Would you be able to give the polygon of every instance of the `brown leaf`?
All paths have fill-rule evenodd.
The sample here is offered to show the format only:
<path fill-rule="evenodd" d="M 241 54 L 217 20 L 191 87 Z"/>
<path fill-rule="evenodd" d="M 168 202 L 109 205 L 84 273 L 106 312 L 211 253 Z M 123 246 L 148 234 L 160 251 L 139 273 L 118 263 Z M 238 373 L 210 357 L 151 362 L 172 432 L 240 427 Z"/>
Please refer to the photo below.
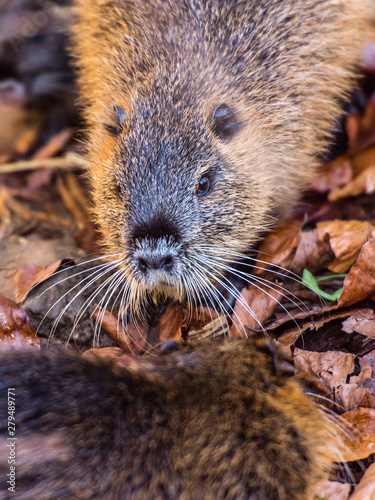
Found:
<path fill-rule="evenodd" d="M 326 324 L 341 318 L 346 318 L 350 316 L 354 318 L 373 313 L 371 309 L 357 309 L 341 311 L 336 311 L 337 307 L 336 306 L 325 309 L 310 310 L 310 320 L 298 326 L 283 332 L 278 339 L 279 343 L 285 346 L 290 346 L 295 343 L 298 338 L 306 331 L 317 331 L 322 328 Z M 298 319 L 298 315 L 291 311 L 290 313 L 293 318 Z M 313 317 L 314 315 L 318 316 L 315 320 Z M 284 324 L 280 320 L 280 325 Z M 289 320 L 290 322 L 290 318 L 284 317 Z"/>
<path fill-rule="evenodd" d="M 272 264 L 281 265 L 288 268 L 293 259 L 295 250 L 300 240 L 302 221 L 292 217 L 283 220 L 275 231 L 269 234 L 260 246 L 257 257 L 261 261 Z M 255 269 L 253 274 L 259 274 L 267 267 L 261 263 L 256 263 L 261 269 Z"/>
<path fill-rule="evenodd" d="M 346 429 L 337 428 L 341 440 L 343 444 L 340 448 L 343 461 L 350 461 L 359 460 L 367 458 L 370 454 L 375 453 L 375 409 L 367 408 L 363 408 L 353 411 L 348 411 L 340 416 L 340 422 L 344 424 Z"/>
<path fill-rule="evenodd" d="M 344 281 L 343 290 L 338 302 L 339 307 L 349 306 L 366 298 L 375 293 L 375 236 L 374 236 L 362 246 L 357 260 L 350 270 Z"/>
<path fill-rule="evenodd" d="M 374 313 L 372 309 L 365 309 L 361 310 L 358 310 L 342 323 L 342 328 L 344 332 L 349 333 L 357 332 L 372 338 L 375 338 L 375 317 Z"/>
<path fill-rule="evenodd" d="M 324 238 L 319 238 L 318 230 L 316 229 L 309 231 L 302 231 L 300 235 L 300 240 L 292 262 L 289 268 L 292 272 L 301 273 L 306 267 L 313 273 L 314 273 L 323 268 L 327 267 L 329 263 L 333 260 L 335 256 L 331 248 L 329 235 L 327 234 L 322 237 Z"/>
<path fill-rule="evenodd" d="M 328 196 L 329 201 L 334 202 L 340 199 L 348 197 L 352 197 L 357 196 L 364 193 L 369 195 L 375 193 L 375 165 L 371 165 L 357 177 L 342 188 L 337 188 L 331 191 Z"/>
<path fill-rule="evenodd" d="M 335 255 L 335 260 L 328 265 L 328 269 L 339 274 L 347 272 L 350 267 L 356 260 L 360 252 L 362 246 L 371 235 L 375 228 L 367 222 L 334 220 L 332 221 L 321 222 L 317 223 L 317 227 L 319 239 L 324 240 L 326 234 L 329 234 L 331 247 Z"/>
<path fill-rule="evenodd" d="M 59 270 L 60 266 L 67 262 L 70 262 L 70 259 L 61 259 L 45 267 L 33 265 L 28 265 L 18 270 L 14 277 L 15 286 L 16 286 L 15 296 L 18 303 L 22 303 L 26 298 L 31 289 L 35 286 L 51 276 L 57 271 Z"/>
<path fill-rule="evenodd" d="M 311 189 L 320 193 L 325 193 L 344 185 L 351 181 L 353 175 L 350 161 L 344 157 L 340 157 L 324 165 L 324 168 L 321 174 L 312 180 Z"/>
<path fill-rule="evenodd" d="M 357 376 L 351 376 L 349 383 L 342 385 L 339 390 L 338 395 L 340 397 L 340 401 L 345 410 L 355 410 L 361 407 L 375 407 L 375 398 L 373 394 L 372 379 L 372 369 L 370 365 L 364 362 L 360 374 Z"/>
<path fill-rule="evenodd" d="M 330 395 L 331 393 L 340 394 L 340 389 L 346 382 L 348 375 L 354 372 L 354 363 L 355 355 L 350 353 L 345 353 L 338 351 L 331 351 L 320 353 L 318 352 L 306 351 L 296 348 L 294 352 L 294 358 L 296 375 L 300 378 L 314 384 L 325 394 Z"/>
<path fill-rule="evenodd" d="M 39 347 L 39 340 L 35 332 L 31 326 L 29 320 L 27 313 L 15 303 L 5 297 L 0 292 L 0 347 L 2 348 L 10 346 L 23 347 L 28 346 Z"/>
<path fill-rule="evenodd" d="M 230 337 L 240 337 L 251 336 L 251 331 L 259 331 L 263 323 L 269 318 L 277 304 L 282 297 L 282 293 L 278 291 L 267 288 L 264 290 L 258 286 L 259 288 L 252 286 L 248 289 L 246 288 L 242 289 L 240 296 L 236 301 L 234 308 L 234 312 L 232 317 L 233 323 L 230 330 Z"/>
<path fill-rule="evenodd" d="M 181 327 L 184 322 L 184 317 L 182 309 L 180 304 L 177 300 L 167 307 L 166 311 L 162 316 L 159 323 L 159 335 L 160 341 L 164 342 L 171 339 L 176 340 L 181 340 Z"/>
<path fill-rule="evenodd" d="M 193 307 L 191 311 L 187 309 L 184 310 L 184 314 L 185 320 L 184 325 L 186 326 L 189 320 L 191 326 L 197 328 L 201 328 L 210 323 L 216 319 L 220 316 L 217 311 L 213 310 L 212 308 L 206 307 Z M 225 324 L 226 319 L 223 319 Z"/>
<path fill-rule="evenodd" d="M 119 323 L 118 316 L 107 310 L 97 307 L 93 315 L 95 320 L 99 321 L 102 327 L 113 341 L 126 352 L 140 352 L 145 346 L 147 340 L 148 326 L 140 322 L 134 322 L 128 323 L 124 326 Z"/>
<path fill-rule="evenodd" d="M 374 500 L 375 496 L 375 462 L 369 466 L 360 482 L 356 487 L 353 493 L 348 500 Z"/>
<path fill-rule="evenodd" d="M 349 496 L 351 485 L 348 483 L 343 483 L 335 481 L 330 481 L 326 480 L 328 481 L 323 481 L 317 484 L 312 495 L 311 500 L 347 500 Z"/>

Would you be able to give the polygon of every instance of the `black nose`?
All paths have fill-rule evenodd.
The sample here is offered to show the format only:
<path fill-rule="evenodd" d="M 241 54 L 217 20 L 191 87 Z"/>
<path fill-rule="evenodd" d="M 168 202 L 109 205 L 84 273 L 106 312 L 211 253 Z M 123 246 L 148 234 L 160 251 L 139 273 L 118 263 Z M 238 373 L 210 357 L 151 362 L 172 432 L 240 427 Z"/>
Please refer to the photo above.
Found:
<path fill-rule="evenodd" d="M 142 272 L 146 272 L 152 269 L 156 270 L 158 269 L 166 271 L 171 271 L 174 265 L 174 260 L 172 255 L 165 255 L 167 256 L 155 257 L 150 256 L 148 257 L 138 257 L 138 267 Z"/>

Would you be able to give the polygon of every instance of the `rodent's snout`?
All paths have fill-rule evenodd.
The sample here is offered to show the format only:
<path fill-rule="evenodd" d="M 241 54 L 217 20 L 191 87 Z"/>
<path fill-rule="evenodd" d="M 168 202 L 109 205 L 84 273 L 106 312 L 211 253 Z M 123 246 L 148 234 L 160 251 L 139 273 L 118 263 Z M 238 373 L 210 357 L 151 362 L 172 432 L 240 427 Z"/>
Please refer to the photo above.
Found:
<path fill-rule="evenodd" d="M 131 261 L 132 261 L 133 274 L 137 281 L 147 289 L 159 292 L 166 292 L 171 293 L 171 289 L 178 289 L 181 282 L 182 261 L 181 258 L 181 244 L 169 237 L 155 238 L 144 238 L 136 240 L 133 248 Z M 175 291 L 172 295 L 176 295 Z"/>
<path fill-rule="evenodd" d="M 140 255 L 137 260 L 138 268 L 141 272 L 146 273 L 151 269 L 169 271 L 173 269 L 174 264 L 172 255 L 167 255 L 157 256 L 151 255 L 149 256 L 145 256 L 141 257 Z"/>

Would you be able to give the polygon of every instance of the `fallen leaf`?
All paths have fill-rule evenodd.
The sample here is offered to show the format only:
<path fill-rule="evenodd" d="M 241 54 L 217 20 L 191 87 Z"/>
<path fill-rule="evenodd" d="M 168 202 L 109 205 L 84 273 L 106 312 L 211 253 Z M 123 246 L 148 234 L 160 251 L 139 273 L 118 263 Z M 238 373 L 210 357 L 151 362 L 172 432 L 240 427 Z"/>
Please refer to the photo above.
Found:
<path fill-rule="evenodd" d="M 331 351 L 320 353 L 318 352 L 306 351 L 296 348 L 294 352 L 294 359 L 296 376 L 316 386 L 319 390 L 328 395 L 334 394 L 339 396 L 341 387 L 346 383 L 348 375 L 354 372 L 354 363 L 355 355 L 350 353 L 346 353 L 338 351 Z"/>
<path fill-rule="evenodd" d="M 125 325 L 123 325 L 119 322 L 117 314 L 115 314 L 107 310 L 97 307 L 93 314 L 95 320 L 99 322 L 101 327 L 117 345 L 127 352 L 139 352 L 143 350 L 147 341 L 148 325 L 136 320 Z"/>
<path fill-rule="evenodd" d="M 341 318 L 345 318 L 350 315 L 354 317 L 358 313 L 359 316 L 362 311 L 371 311 L 371 309 L 357 309 L 349 311 L 339 311 L 335 312 L 338 306 L 334 306 L 334 308 L 330 308 L 326 310 L 317 309 L 316 313 L 313 309 L 311 312 L 311 319 L 304 323 L 293 328 L 283 332 L 277 339 L 279 343 L 286 346 L 290 346 L 295 343 L 298 338 L 306 331 L 317 331 L 327 324 Z M 293 318 L 298 319 L 292 310 L 290 314 Z M 313 318 L 314 314 L 320 316 L 315 319 Z"/>
<path fill-rule="evenodd" d="M 351 181 L 353 175 L 350 161 L 344 157 L 340 157 L 330 162 L 325 164 L 320 174 L 312 180 L 311 187 L 314 191 L 321 193 L 325 193 L 337 188 L 345 185 Z"/>
<path fill-rule="evenodd" d="M 283 296 L 282 292 L 274 289 L 266 288 L 264 290 L 258 285 L 258 287 L 252 286 L 248 289 L 246 288 L 242 289 L 240 296 L 236 301 L 232 318 L 233 323 L 230 329 L 230 337 L 246 337 L 251 336 L 251 332 L 260 332 L 265 321 L 269 318 L 277 304 Z"/>
<path fill-rule="evenodd" d="M 220 317 L 218 312 L 209 307 L 192 307 L 190 310 L 185 307 L 184 310 L 184 315 L 185 319 L 184 324 L 186 327 L 188 323 L 193 327 L 197 328 L 201 328 Z"/>
<path fill-rule="evenodd" d="M 352 461 L 364 459 L 375 452 L 375 409 L 367 408 L 361 408 L 357 410 L 347 412 L 341 415 L 337 421 L 338 426 L 337 431 L 343 444 L 339 446 L 341 456 L 339 461 Z"/>
<path fill-rule="evenodd" d="M 369 222 L 333 220 L 335 221 L 318 222 L 317 227 L 319 237 L 323 242 L 328 233 L 331 247 L 335 255 L 335 259 L 326 267 L 334 272 L 340 274 L 347 272 L 352 264 L 355 262 L 360 252 L 362 245 L 368 240 L 375 228 Z"/>
<path fill-rule="evenodd" d="M 348 333 L 357 332 L 372 338 L 375 338 L 375 315 L 373 309 L 362 309 L 364 310 L 357 311 L 356 314 L 352 315 L 342 323 L 342 328 L 344 332 Z"/>
<path fill-rule="evenodd" d="M 351 487 L 350 483 L 341 483 L 337 481 L 330 481 L 326 480 L 328 481 L 323 481 L 317 484 L 312 495 L 311 500 L 348 500 L 349 495 Z"/>
<path fill-rule="evenodd" d="M 70 259 L 61 259 L 45 267 L 44 266 L 28 265 L 23 267 L 17 271 L 14 277 L 15 286 L 16 288 L 15 293 L 16 301 L 21 304 L 26 299 L 28 294 L 33 287 L 45 280 L 61 269 L 67 264 L 73 261 Z"/>
<path fill-rule="evenodd" d="M 159 326 L 159 337 L 160 341 L 164 342 L 168 340 L 181 340 L 181 327 L 184 322 L 184 315 L 180 304 L 177 300 L 167 307 L 165 312 L 160 319 Z"/>
<path fill-rule="evenodd" d="M 30 346 L 39 348 L 39 340 L 33 328 L 31 327 L 27 313 L 14 302 L 8 299 L 2 294 L 0 292 L 0 348 L 11 346 L 20 347 Z"/>
<path fill-rule="evenodd" d="M 362 246 L 357 260 L 348 273 L 344 281 L 343 287 L 343 291 L 338 302 L 339 307 L 349 306 L 366 298 L 375 293 L 375 236 L 374 236 Z"/>
<path fill-rule="evenodd" d="M 372 165 L 365 170 L 361 174 L 348 184 L 341 188 L 337 188 L 333 190 L 329 193 L 328 198 L 330 202 L 334 202 L 340 199 L 348 197 L 352 197 L 357 196 L 364 193 L 369 195 L 375 193 L 375 165 Z"/>
<path fill-rule="evenodd" d="M 329 235 L 327 234 L 322 237 L 324 238 L 319 238 L 319 234 L 317 229 L 309 231 L 302 231 L 300 235 L 300 239 L 293 259 L 290 265 L 289 269 L 294 272 L 300 274 L 305 269 L 307 269 L 313 273 L 323 268 L 327 267 L 330 262 L 334 260 L 335 254 L 331 248 Z"/>
<path fill-rule="evenodd" d="M 254 274 L 261 274 L 267 266 L 269 264 L 281 265 L 288 268 L 294 257 L 294 252 L 298 245 L 300 240 L 301 234 L 302 221 L 289 216 L 281 222 L 276 230 L 270 233 L 265 239 L 258 250 L 257 259 L 258 259 L 257 266 L 254 270 Z"/>
<path fill-rule="evenodd" d="M 356 487 L 353 493 L 348 500 L 374 500 L 375 496 L 375 462 L 369 466 L 360 482 Z"/>
<path fill-rule="evenodd" d="M 356 376 L 351 376 L 349 382 L 341 386 L 338 394 L 341 404 L 346 411 L 355 410 L 360 407 L 366 407 L 375 408 L 375 398 L 373 394 L 372 379 L 372 370 L 370 365 L 365 363 L 362 367 L 360 374 Z"/>

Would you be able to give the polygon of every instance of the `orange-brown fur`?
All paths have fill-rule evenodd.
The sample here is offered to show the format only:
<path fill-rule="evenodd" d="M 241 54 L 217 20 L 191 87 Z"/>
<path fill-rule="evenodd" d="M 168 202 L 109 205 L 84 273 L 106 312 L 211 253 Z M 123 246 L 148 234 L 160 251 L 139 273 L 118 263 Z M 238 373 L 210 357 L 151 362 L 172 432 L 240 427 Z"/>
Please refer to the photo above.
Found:
<path fill-rule="evenodd" d="M 136 368 L 83 359 L 64 352 L 7 352 L 0 356 L 0 373 L 3 386 L 15 388 L 17 441 L 16 494 L 7 492 L 6 474 L 9 470 L 6 453 L 2 451 L 0 457 L 1 499 L 103 499 L 266 500 L 307 500 L 316 481 L 325 477 L 331 440 L 328 423 L 310 401 L 296 381 L 284 370 L 282 360 L 275 362 L 267 346 L 259 346 L 249 339 L 224 342 L 207 341 L 196 347 L 184 347 L 179 351 L 156 355 L 139 361 Z M 7 423 L 7 393 L 4 389 L 0 395 L 1 448 L 6 451 Z"/>

